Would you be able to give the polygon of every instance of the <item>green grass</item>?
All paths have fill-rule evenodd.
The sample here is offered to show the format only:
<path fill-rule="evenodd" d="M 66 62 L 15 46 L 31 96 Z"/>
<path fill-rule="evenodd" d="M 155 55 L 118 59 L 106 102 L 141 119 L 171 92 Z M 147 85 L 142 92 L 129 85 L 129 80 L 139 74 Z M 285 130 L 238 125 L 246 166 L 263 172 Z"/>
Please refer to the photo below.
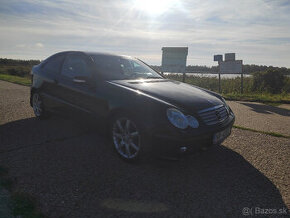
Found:
<path fill-rule="evenodd" d="M 272 105 L 272 106 L 276 106 L 282 103 L 289 104 L 290 104 L 290 94 L 277 94 L 259 93 L 248 93 L 244 94 L 236 93 L 224 93 L 223 96 L 226 100 L 245 101 L 250 101 L 259 102 Z"/>
<path fill-rule="evenodd" d="M 18 84 L 23 85 L 30 86 L 31 84 L 31 79 L 27 77 L 23 77 L 11 75 L 5 74 L 0 74 L 0 80 L 2 80 Z"/>
<path fill-rule="evenodd" d="M 233 126 L 233 127 L 238 129 L 250 131 L 264 134 L 269 135 L 276 137 L 289 138 L 290 138 L 290 136 L 284 135 L 279 133 L 273 132 L 262 131 L 249 128 L 236 125 Z"/>

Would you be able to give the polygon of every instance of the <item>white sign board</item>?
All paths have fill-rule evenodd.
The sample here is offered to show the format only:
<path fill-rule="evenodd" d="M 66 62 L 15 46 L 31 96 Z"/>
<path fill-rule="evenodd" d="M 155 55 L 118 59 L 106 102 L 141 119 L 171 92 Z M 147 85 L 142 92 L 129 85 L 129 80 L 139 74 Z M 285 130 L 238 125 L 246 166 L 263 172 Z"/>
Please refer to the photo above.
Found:
<path fill-rule="evenodd" d="M 162 50 L 162 72 L 168 72 L 181 73 L 185 72 L 187 56 L 188 52 L 188 47 L 163 47 Z"/>
<path fill-rule="evenodd" d="M 236 74 L 234 73 L 238 74 L 242 73 L 242 60 L 238 60 L 234 61 L 224 61 L 220 62 L 219 66 L 220 68 L 220 73 L 223 74 Z"/>

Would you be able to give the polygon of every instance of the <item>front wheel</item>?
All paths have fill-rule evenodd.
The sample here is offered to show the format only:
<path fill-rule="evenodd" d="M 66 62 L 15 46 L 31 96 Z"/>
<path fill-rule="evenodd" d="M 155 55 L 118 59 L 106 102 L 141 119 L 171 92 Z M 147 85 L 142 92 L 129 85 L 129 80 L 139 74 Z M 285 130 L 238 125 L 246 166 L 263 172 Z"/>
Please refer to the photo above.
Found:
<path fill-rule="evenodd" d="M 142 139 L 143 141 L 141 129 L 135 121 L 127 116 L 116 116 L 118 117 L 114 118 L 111 124 L 111 135 L 114 147 L 117 152 L 122 159 L 129 161 L 133 161 L 139 158 L 142 152 L 143 154 Z"/>
<path fill-rule="evenodd" d="M 38 92 L 34 92 L 36 93 L 33 93 L 32 98 L 32 105 L 34 113 L 36 117 L 42 119 L 47 117 L 46 111 L 45 111 L 42 100 L 41 101 L 41 97 Z"/>

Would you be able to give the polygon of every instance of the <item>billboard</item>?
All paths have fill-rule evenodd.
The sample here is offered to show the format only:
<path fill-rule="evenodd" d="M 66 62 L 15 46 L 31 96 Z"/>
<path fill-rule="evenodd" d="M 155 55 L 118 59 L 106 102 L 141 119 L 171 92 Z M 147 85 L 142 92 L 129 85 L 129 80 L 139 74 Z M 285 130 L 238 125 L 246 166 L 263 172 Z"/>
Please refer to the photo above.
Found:
<path fill-rule="evenodd" d="M 163 47 L 162 50 L 162 72 L 168 72 L 181 73 L 185 72 L 187 56 L 188 54 L 188 47 Z"/>
<path fill-rule="evenodd" d="M 242 73 L 242 64 L 243 66 L 242 60 L 237 60 L 233 61 L 224 61 L 219 63 L 219 65 L 220 69 L 219 69 L 221 74 L 233 74 L 237 73 L 238 74 Z"/>

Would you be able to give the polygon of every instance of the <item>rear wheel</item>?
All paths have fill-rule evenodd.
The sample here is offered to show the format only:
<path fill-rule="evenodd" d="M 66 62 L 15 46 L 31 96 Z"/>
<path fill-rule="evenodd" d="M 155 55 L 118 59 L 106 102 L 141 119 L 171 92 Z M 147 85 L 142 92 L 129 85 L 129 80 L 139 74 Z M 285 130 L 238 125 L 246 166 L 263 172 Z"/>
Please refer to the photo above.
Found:
<path fill-rule="evenodd" d="M 41 119 L 46 118 L 47 116 L 47 114 L 43 105 L 43 103 L 41 99 L 41 97 L 38 92 L 34 92 L 32 96 L 32 105 L 35 116 Z"/>
<path fill-rule="evenodd" d="M 128 116 L 122 115 L 118 116 L 116 116 L 113 120 L 111 124 L 111 128 L 110 128 L 113 145 L 119 156 L 123 159 L 129 161 L 133 161 L 139 158 L 142 153 L 144 148 L 141 146 L 143 146 L 142 141 L 143 140 L 142 133 L 140 125 L 138 125 L 136 121 Z"/>

